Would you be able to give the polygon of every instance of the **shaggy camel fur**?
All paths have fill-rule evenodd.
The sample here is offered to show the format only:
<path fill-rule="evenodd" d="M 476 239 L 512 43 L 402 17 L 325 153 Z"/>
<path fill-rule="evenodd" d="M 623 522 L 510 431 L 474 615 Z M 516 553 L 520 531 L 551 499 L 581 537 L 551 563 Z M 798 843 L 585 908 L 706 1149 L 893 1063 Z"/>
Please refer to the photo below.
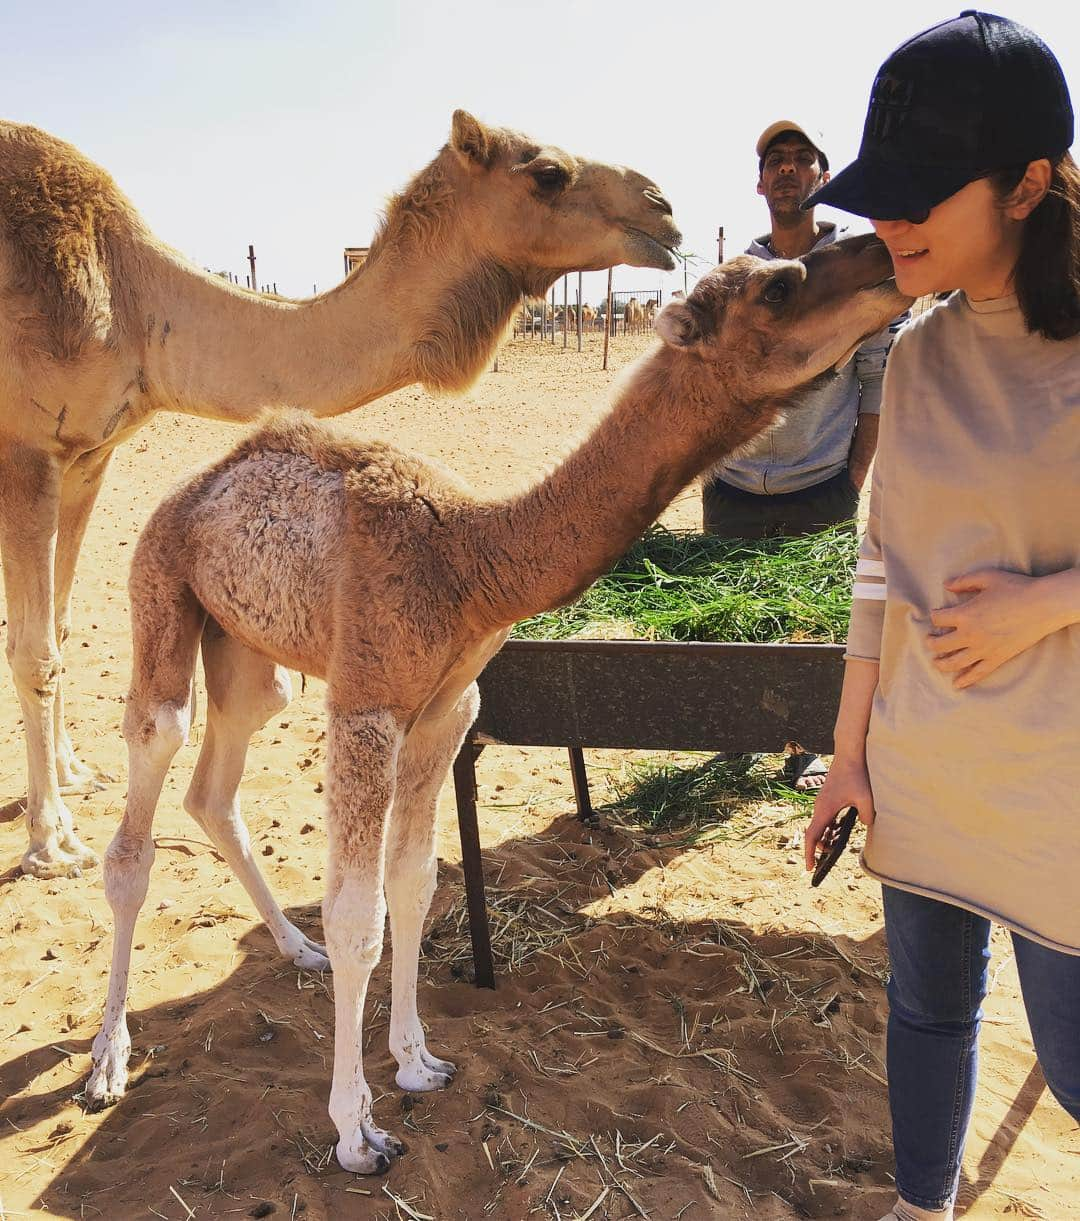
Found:
<path fill-rule="evenodd" d="M 201 637 L 210 699 L 206 735 L 185 806 L 209 830 L 274 931 L 284 923 L 252 858 L 236 795 L 248 738 L 287 698 L 283 666 L 326 678 L 328 712 L 327 795 L 329 862 L 323 921 L 335 988 L 335 1057 L 329 1110 L 339 1132 L 338 1161 L 355 1173 L 381 1172 L 403 1147 L 375 1124 L 361 1056 L 363 1004 L 389 912 L 393 949 L 390 1048 L 399 1065 L 396 1083 L 410 1091 L 445 1087 L 455 1069 L 428 1051 L 416 1001 L 419 941 L 436 881 L 435 812 L 439 788 L 478 708 L 476 678 L 516 620 L 570 601 L 608 567 L 691 479 L 777 418 L 781 398 L 841 360 L 903 308 L 883 245 L 869 237 L 849 239 L 790 263 L 740 258 L 703 278 L 687 302 L 669 305 L 657 321 L 662 342 L 632 369 L 611 410 L 590 436 L 549 477 L 510 499 L 480 500 L 449 472 L 384 444 L 348 441 L 299 414 L 268 423 L 165 501 L 151 517 L 136 548 L 131 577 L 135 667 L 123 723 L 131 760 L 125 817 L 105 856 L 105 888 L 115 919 L 113 958 L 103 1028 L 95 1039 L 86 1100 L 101 1105 L 124 1092 L 130 1046 L 124 1013 L 132 937 L 154 856 L 152 821 L 168 766 L 188 734 L 194 662 Z M 307 942 L 299 960 L 311 963 L 319 949 Z"/>
<path fill-rule="evenodd" d="M 523 293 L 542 295 L 567 269 L 597 269 L 620 263 L 670 269 L 679 238 L 667 202 L 652 181 L 633 171 L 580 159 L 507 130 L 490 128 L 458 110 L 449 143 L 391 204 L 365 264 L 333 291 L 302 303 L 261 296 L 204 273 L 154 238 L 108 175 L 68 145 L 33 128 L 0 122 L 0 542 L 9 622 L 7 652 L 23 714 L 29 762 L 25 871 L 43 877 L 73 872 L 97 858 L 77 839 L 61 793 L 93 785 L 93 774 L 78 761 L 64 726 L 60 651 L 69 632 L 71 588 L 81 542 L 112 451 L 158 410 L 167 410 L 239 422 L 250 421 L 266 406 L 300 406 L 320 417 L 344 412 L 416 380 L 435 390 L 464 390 L 486 366 Z"/>

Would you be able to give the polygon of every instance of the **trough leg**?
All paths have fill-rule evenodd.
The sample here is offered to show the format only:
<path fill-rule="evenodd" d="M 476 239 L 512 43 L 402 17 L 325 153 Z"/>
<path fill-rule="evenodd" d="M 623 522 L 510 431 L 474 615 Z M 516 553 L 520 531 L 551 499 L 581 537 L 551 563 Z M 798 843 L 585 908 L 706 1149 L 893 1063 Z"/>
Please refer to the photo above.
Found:
<path fill-rule="evenodd" d="M 569 747 L 568 749 L 574 792 L 579 819 L 583 821 L 590 819 L 593 815 L 587 776 L 582 747 Z"/>
<path fill-rule="evenodd" d="M 495 988 L 494 969 L 486 907 L 484 880 L 477 817 L 475 759 L 479 749 L 471 738 L 466 738 L 454 762 L 453 771 L 471 940 L 473 951 L 475 982 L 477 987 Z"/>

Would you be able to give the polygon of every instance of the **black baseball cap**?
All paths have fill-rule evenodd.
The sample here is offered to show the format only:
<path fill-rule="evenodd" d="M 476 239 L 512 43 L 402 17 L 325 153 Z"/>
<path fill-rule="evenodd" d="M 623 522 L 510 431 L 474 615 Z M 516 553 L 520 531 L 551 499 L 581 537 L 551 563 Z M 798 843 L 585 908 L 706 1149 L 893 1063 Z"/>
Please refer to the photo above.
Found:
<path fill-rule="evenodd" d="M 927 29 L 901 45 L 883 64 L 874 82 L 858 157 L 802 203 L 804 210 L 825 203 L 871 219 L 924 221 L 932 208 L 969 183 L 992 172 L 1065 153 L 1073 143 L 1074 119 L 1067 84 L 1057 59 L 1038 35 L 1010 19 L 969 9 L 958 16 Z"/>

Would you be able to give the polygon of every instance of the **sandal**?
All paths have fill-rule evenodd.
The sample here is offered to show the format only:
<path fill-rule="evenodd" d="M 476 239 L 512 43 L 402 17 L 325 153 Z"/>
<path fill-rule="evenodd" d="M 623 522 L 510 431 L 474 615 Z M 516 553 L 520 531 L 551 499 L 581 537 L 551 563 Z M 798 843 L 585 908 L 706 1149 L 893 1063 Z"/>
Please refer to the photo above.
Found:
<path fill-rule="evenodd" d="M 817 754 L 805 750 L 797 743 L 789 742 L 785 747 L 786 756 L 783 767 L 783 777 L 793 787 L 801 791 L 812 791 L 821 787 L 828 772 L 828 767 Z"/>

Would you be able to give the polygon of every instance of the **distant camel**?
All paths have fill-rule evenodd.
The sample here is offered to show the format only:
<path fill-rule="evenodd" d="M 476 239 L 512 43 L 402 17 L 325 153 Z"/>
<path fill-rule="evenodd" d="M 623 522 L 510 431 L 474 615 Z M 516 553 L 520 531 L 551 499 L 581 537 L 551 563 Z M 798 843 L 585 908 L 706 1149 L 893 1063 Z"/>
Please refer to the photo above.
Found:
<path fill-rule="evenodd" d="M 631 297 L 624 306 L 624 332 L 628 334 L 635 334 L 640 332 L 642 324 L 643 310 L 636 297 Z"/>
<path fill-rule="evenodd" d="M 61 793 L 92 785 L 94 776 L 77 759 L 64 724 L 60 652 L 69 633 L 71 588 L 82 539 L 112 451 L 162 409 L 244 423 L 268 405 L 296 405 L 322 417 L 347 411 L 417 380 L 438 391 L 465 389 L 487 365 L 523 293 L 541 295 L 568 269 L 601 269 L 620 262 L 669 269 L 679 237 L 667 202 L 650 180 L 630 170 L 586 161 L 456 111 L 449 143 L 392 203 L 367 259 L 342 285 L 316 298 L 298 303 L 245 291 L 197 268 L 155 238 L 107 174 L 69 145 L 31 127 L 0 122 L 0 539 L 8 617 L 7 652 L 22 710 L 29 765 L 24 870 L 41 878 L 70 873 L 97 859 L 77 838 Z"/>
<path fill-rule="evenodd" d="M 649 298 L 644 304 L 642 308 L 642 323 L 643 329 L 647 331 L 653 328 L 657 312 L 657 302 L 655 298 Z"/>
<path fill-rule="evenodd" d="M 84 1094 L 92 1106 L 124 1093 L 130 1047 L 125 1012 L 133 933 L 154 860 L 152 821 L 169 764 L 189 732 L 193 671 L 201 637 L 209 700 L 207 731 L 185 805 L 210 834 L 273 930 L 285 924 L 251 853 L 236 794 L 249 737 L 285 704 L 285 666 L 326 679 L 328 712 L 327 799 L 329 859 L 322 919 L 334 974 L 335 1050 L 330 1112 L 340 1136 L 337 1161 L 354 1173 L 382 1172 L 404 1146 L 375 1124 L 362 1061 L 364 1000 L 389 912 L 393 952 L 390 1042 L 400 1088 L 418 1092 L 448 1085 L 455 1067 L 428 1052 L 416 1001 L 419 944 L 436 879 L 436 796 L 479 706 L 475 679 L 518 620 L 571 601 L 612 563 L 694 476 L 774 422 L 790 393 L 836 364 L 903 308 L 885 247 L 868 235 L 836 243 L 797 261 L 764 262 L 744 256 L 702 278 L 688 302 L 670 304 L 656 322 L 662 342 L 636 365 L 606 417 L 561 465 L 532 488 L 506 499 L 480 499 L 449 471 L 382 443 L 350 441 L 298 413 L 267 424 L 163 502 L 148 521 L 134 553 L 130 586 L 134 634 L 133 677 L 123 720 L 130 765 L 125 816 L 105 856 L 105 889 L 116 923 L 104 1026 L 92 1043 L 94 1066 Z M 301 962 L 321 966 L 321 948 L 308 941 Z"/>

